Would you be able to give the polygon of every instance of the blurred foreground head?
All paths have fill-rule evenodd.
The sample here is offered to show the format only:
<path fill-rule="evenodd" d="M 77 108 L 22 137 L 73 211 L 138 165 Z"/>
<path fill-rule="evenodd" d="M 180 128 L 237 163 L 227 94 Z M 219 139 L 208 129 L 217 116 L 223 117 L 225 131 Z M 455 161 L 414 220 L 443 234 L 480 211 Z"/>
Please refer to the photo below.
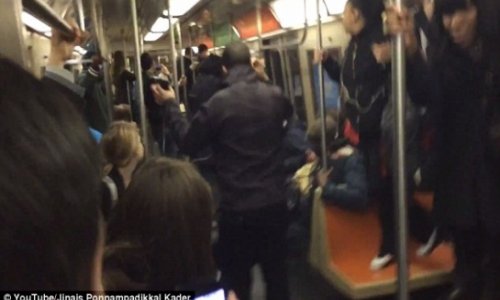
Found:
<path fill-rule="evenodd" d="M 50 89 L 23 69 L 6 59 L 0 57 L 0 245 L 0 290 L 99 290 L 100 266 L 100 211 L 100 177 L 98 151 L 81 117 L 70 103 L 55 91 Z"/>

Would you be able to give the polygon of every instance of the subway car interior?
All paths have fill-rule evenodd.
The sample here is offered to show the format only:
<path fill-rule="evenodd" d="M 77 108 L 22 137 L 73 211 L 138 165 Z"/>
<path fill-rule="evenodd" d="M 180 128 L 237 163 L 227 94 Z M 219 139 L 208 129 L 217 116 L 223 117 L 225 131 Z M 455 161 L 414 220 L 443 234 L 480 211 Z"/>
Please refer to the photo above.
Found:
<path fill-rule="evenodd" d="M 0 141 L 1 262 L 0 291 L 85 291 L 105 295 L 191 290 L 196 299 L 286 299 L 299 300 L 344 299 L 500 299 L 500 172 L 500 42 L 500 5 L 495 0 L 0 0 Z"/>

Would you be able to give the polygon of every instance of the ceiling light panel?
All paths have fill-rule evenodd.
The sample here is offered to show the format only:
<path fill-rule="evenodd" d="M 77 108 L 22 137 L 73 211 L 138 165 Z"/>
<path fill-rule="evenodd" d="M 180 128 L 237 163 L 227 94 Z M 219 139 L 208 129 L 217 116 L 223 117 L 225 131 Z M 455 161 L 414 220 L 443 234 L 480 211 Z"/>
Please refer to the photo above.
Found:
<path fill-rule="evenodd" d="M 329 13 L 333 15 L 342 15 L 346 4 L 347 2 L 347 0 L 338 0 L 332 1 L 326 0 L 328 1 L 325 1 Z"/>
<path fill-rule="evenodd" d="M 161 37 L 162 37 L 164 33 L 149 32 L 145 35 L 144 40 L 146 42 L 153 42 L 157 40 Z"/>
<path fill-rule="evenodd" d="M 169 27 L 169 19 L 167 18 L 159 17 L 155 22 L 151 28 L 151 32 L 159 32 L 163 33 L 168 31 Z"/>
<path fill-rule="evenodd" d="M 24 11 L 23 10 L 21 17 L 23 24 L 39 32 L 51 32 L 51 27 L 50 27 L 35 17 L 28 13 Z"/>
<path fill-rule="evenodd" d="M 276 0 L 271 3 L 272 8 L 280 24 L 284 28 L 295 28 L 303 26 L 304 22 L 304 11 L 306 12 L 306 16 L 308 25 L 314 25 L 317 21 L 317 9 L 316 0 L 306 0 L 306 7 L 304 7 L 304 0 Z M 320 3 L 320 13 L 323 20 L 326 20 L 328 17 L 328 11 L 322 0 Z"/>
<path fill-rule="evenodd" d="M 171 9 L 173 17 L 174 16 L 182 16 L 188 12 L 191 8 L 197 4 L 200 0 L 170 0 Z M 164 15 L 168 15 L 168 11 L 164 11 Z"/>

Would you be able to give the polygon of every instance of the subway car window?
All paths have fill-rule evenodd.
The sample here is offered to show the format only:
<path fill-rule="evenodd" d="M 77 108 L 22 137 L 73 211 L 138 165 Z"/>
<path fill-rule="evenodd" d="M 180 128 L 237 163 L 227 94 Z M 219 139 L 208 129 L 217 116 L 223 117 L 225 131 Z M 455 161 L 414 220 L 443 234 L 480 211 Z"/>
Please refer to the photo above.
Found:
<path fill-rule="evenodd" d="M 500 299 L 500 81 L 500 1 L 492 0 L 73 0 L 0 0 L 0 270 L 0 290 L 5 299 L 39 296 L 48 291 L 78 299 L 109 300 L 141 293 L 146 297 L 231 300 L 354 299 Z"/>

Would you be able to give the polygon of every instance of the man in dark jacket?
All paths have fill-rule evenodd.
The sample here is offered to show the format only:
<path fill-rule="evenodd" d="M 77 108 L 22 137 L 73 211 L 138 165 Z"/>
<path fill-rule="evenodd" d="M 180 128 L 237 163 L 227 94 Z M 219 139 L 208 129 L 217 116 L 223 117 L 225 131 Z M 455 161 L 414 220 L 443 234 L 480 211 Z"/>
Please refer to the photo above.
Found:
<path fill-rule="evenodd" d="M 222 280 L 225 288 L 235 290 L 239 299 L 245 300 L 250 298 L 250 270 L 257 262 L 261 265 L 266 281 L 266 291 L 267 299 L 288 299 L 288 286 L 285 261 L 286 247 L 287 212 L 281 149 L 286 130 L 285 125 L 294 110 L 279 88 L 260 81 L 250 63 L 250 51 L 244 43 L 236 43 L 227 47 L 223 56 L 224 65 L 229 71 L 226 82 L 228 87 L 215 94 L 195 115 L 187 132 L 185 119 L 172 117 L 172 125 L 179 135 L 181 151 L 191 156 L 207 145 L 213 145 L 217 176 L 221 192 L 219 227 L 219 239 L 216 245 L 216 259 L 222 272 Z M 177 105 L 172 105 L 171 112 L 179 116 Z M 162 90 L 156 89 L 157 97 L 161 97 Z"/>
<path fill-rule="evenodd" d="M 188 95 L 188 108 L 191 117 L 195 115 L 203 104 L 209 100 L 217 91 L 224 87 L 224 74 L 222 62 L 222 58 L 216 55 L 209 55 L 198 67 L 198 74 L 196 83 L 192 87 Z"/>

